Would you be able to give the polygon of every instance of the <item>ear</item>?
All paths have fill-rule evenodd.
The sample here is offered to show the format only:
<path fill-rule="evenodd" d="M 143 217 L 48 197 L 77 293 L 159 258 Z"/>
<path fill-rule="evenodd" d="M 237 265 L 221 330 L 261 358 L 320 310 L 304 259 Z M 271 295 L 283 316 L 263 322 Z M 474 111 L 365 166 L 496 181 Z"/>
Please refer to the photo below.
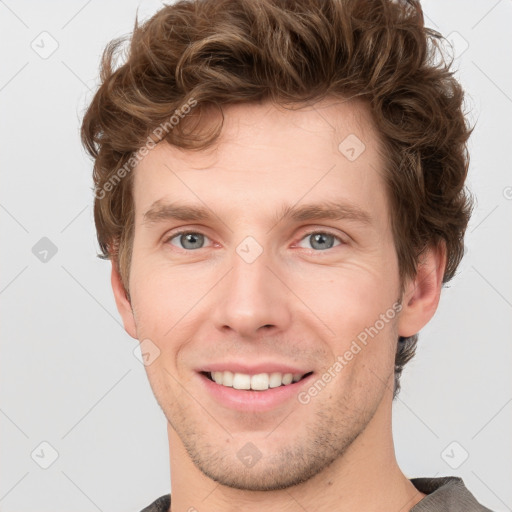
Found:
<path fill-rule="evenodd" d="M 122 318 L 125 330 L 132 338 L 137 339 L 137 333 L 135 321 L 132 308 L 116 265 L 112 260 L 111 283 L 117 308 Z"/>
<path fill-rule="evenodd" d="M 408 337 L 418 333 L 432 318 L 438 306 L 446 264 L 446 245 L 442 242 L 435 246 L 430 247 L 421 254 L 415 277 L 407 280 L 402 298 L 402 305 L 398 325 L 398 336 Z"/>

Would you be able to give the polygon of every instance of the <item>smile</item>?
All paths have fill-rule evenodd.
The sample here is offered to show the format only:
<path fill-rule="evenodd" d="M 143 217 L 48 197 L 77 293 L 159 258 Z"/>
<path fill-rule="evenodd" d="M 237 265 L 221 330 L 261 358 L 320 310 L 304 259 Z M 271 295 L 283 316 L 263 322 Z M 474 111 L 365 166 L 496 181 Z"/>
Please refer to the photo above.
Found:
<path fill-rule="evenodd" d="M 272 388 L 276 388 L 282 386 L 286 386 L 299 381 L 313 373 L 311 372 L 304 374 L 298 374 L 274 372 L 270 373 L 260 373 L 253 375 L 235 372 L 227 371 L 202 372 L 204 375 L 217 384 L 239 390 L 244 390 L 265 391 Z"/>

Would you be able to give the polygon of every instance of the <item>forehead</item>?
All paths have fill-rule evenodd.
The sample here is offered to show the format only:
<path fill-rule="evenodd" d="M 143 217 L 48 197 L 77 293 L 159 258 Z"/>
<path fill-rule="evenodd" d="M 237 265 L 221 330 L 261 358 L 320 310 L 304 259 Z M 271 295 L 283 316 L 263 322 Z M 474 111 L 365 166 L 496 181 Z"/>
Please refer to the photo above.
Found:
<path fill-rule="evenodd" d="M 269 215 L 275 215 L 275 208 L 300 202 L 345 202 L 372 209 L 386 208 L 382 171 L 383 167 L 378 136 L 373 126 L 369 109 L 363 102 L 330 99 L 302 108 L 285 108 L 268 103 L 231 105 L 223 107 L 224 119 L 222 131 L 214 146 L 203 150 L 182 150 L 163 142 L 148 153 L 134 171 L 134 193 L 136 217 L 141 218 L 154 204 L 177 200 L 208 208 L 212 206 L 240 216 L 253 216 L 255 209 L 262 212 L 269 206 Z M 218 118 L 212 115 L 211 122 L 218 122 Z"/>

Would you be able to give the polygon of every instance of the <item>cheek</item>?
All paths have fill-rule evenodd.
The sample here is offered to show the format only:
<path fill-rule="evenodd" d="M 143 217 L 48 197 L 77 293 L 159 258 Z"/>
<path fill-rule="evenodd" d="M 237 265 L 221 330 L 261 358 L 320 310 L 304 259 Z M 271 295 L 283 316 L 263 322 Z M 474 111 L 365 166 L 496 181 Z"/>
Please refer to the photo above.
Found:
<path fill-rule="evenodd" d="M 195 311 L 200 311 L 202 303 L 200 299 L 205 298 L 220 274 L 211 267 L 192 265 L 188 267 L 170 265 L 165 259 L 148 257 L 139 258 L 135 254 L 132 263 L 132 270 L 130 283 L 132 303 L 140 339 L 143 336 L 153 340 L 160 345 L 168 344 L 178 332 L 181 339 L 185 339 L 194 332 Z"/>
<path fill-rule="evenodd" d="M 311 331 L 323 330 L 323 338 L 330 353 L 328 365 L 337 360 L 344 367 L 339 373 L 344 384 L 340 389 L 362 390 L 380 389 L 393 370 L 395 345 L 397 337 L 396 326 L 400 306 L 397 302 L 399 290 L 398 269 L 390 257 L 389 264 L 354 262 L 338 268 L 322 268 L 309 275 L 308 279 L 303 279 L 297 293 L 315 314 L 308 323 Z M 325 327 L 320 326 L 318 318 L 322 323 Z"/>
<path fill-rule="evenodd" d="M 334 331 L 336 335 L 345 338 L 347 334 L 355 335 L 357 331 L 375 323 L 381 315 L 393 306 L 398 297 L 398 277 L 390 283 L 390 274 L 381 269 L 361 264 L 349 264 L 339 268 L 327 268 L 311 271 L 307 278 L 302 277 L 296 287 L 297 293 L 312 310 Z"/>

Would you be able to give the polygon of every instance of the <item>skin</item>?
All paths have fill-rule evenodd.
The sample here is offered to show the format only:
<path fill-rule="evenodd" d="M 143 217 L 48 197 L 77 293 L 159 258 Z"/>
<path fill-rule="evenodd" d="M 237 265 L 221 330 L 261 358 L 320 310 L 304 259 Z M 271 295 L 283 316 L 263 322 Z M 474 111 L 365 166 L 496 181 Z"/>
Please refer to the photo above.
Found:
<path fill-rule="evenodd" d="M 145 368 L 154 393 L 168 421 L 171 474 L 172 512 L 193 510 L 214 512 L 239 511 L 407 511 L 424 497 L 399 469 L 395 456 L 391 428 L 394 357 L 398 335 L 416 334 L 430 319 L 437 308 L 445 265 L 443 248 L 431 248 L 422 255 L 417 274 L 401 285 L 390 221 L 390 211 L 383 179 L 384 162 L 369 112 L 363 102 L 329 100 L 291 111 L 268 103 L 227 106 L 220 140 L 206 151 L 183 151 L 162 142 L 143 159 L 134 171 L 135 228 L 129 281 L 130 303 L 114 264 L 111 283 L 126 331 L 134 338 L 151 340 L 161 354 Z M 295 398 L 268 412 L 238 412 L 222 406 L 202 388 L 196 368 L 228 357 L 252 363 L 266 358 L 311 370 L 319 379 L 365 328 L 372 325 L 399 300 L 403 308 L 336 375 L 327 386 L 305 405 Z M 283 205 L 324 204 L 328 201 L 354 206 L 367 213 L 369 223 L 352 219 L 297 221 L 275 217 Z M 210 208 L 213 218 L 201 221 L 164 219 L 146 223 L 144 215 L 158 201 L 176 201 Z M 349 134 L 355 134 L 367 147 L 355 161 L 348 160 L 337 147 Z M 255 239 L 264 252 L 250 265 L 235 250 L 248 235 Z M 251 467 L 244 466 L 236 454 L 249 442 L 256 446 L 262 457 Z M 197 250 L 175 234 L 179 227 L 205 236 Z M 320 249 L 310 234 L 316 230 L 327 234 Z"/>

